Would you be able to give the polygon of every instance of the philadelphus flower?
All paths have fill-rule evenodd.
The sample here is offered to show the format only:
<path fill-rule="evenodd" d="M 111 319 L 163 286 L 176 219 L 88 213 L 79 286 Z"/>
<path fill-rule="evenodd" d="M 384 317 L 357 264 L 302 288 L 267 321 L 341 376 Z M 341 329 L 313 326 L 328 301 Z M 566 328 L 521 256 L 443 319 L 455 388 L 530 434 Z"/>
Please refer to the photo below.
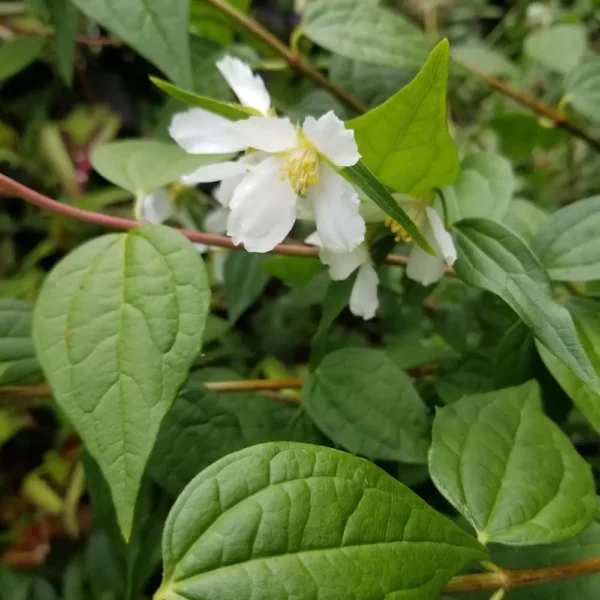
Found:
<path fill-rule="evenodd" d="M 299 209 L 314 216 L 318 233 L 324 247 L 336 253 L 350 252 L 364 240 L 365 224 L 359 213 L 359 197 L 352 186 L 335 169 L 354 165 L 360 158 L 353 131 L 345 129 L 344 123 L 331 112 L 317 119 L 308 116 L 300 129 L 288 119 L 273 116 L 269 95 L 261 78 L 253 74 L 249 67 L 237 58 L 225 57 L 216 64 L 242 104 L 263 115 L 233 122 L 198 107 L 174 116 L 169 132 L 180 146 L 190 153 L 203 154 L 247 151 L 246 155 L 237 160 L 203 166 L 181 179 L 188 185 L 221 181 L 222 203 L 230 209 L 226 230 L 235 244 L 243 243 L 247 251 L 265 253 L 284 240 L 294 225 Z"/>
<path fill-rule="evenodd" d="M 343 280 L 348 278 L 352 273 L 358 269 L 358 273 L 351 292 L 349 306 L 352 313 L 366 320 L 372 319 L 375 315 L 378 305 L 378 295 L 377 290 L 379 281 L 377 273 L 373 267 L 367 244 L 363 242 L 351 251 L 343 253 L 336 253 L 324 248 L 317 232 L 315 232 L 306 239 L 307 243 L 321 248 L 319 255 L 321 262 L 329 267 L 329 274 L 333 280 Z"/>
<path fill-rule="evenodd" d="M 443 277 L 444 269 L 444 263 L 451 267 L 455 261 L 457 256 L 452 236 L 445 228 L 436 210 L 425 202 L 416 199 L 410 196 L 400 195 L 394 195 L 400 205 L 414 222 L 426 239 L 436 252 L 437 256 L 432 256 L 416 244 L 414 244 L 409 254 L 406 275 L 425 286 L 431 285 Z M 396 235 L 398 240 L 407 239 L 403 228 L 388 217 L 385 222 Z"/>

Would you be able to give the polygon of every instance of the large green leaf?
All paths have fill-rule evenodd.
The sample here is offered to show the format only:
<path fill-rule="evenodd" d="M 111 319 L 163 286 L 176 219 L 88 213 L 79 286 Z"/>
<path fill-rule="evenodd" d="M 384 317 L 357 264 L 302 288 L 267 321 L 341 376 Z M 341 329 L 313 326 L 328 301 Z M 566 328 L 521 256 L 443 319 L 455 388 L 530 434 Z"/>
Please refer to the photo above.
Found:
<path fill-rule="evenodd" d="M 24 301 L 9 299 L 0 299 L 0 385 L 6 385 L 41 378 L 41 369 L 36 358 L 31 332 L 32 304 Z"/>
<path fill-rule="evenodd" d="M 569 102 L 577 111 L 587 118 L 596 122 L 600 121 L 600 64 L 597 59 L 580 65 L 570 73 L 565 84 L 567 89 Z"/>
<path fill-rule="evenodd" d="M 255 444 L 282 439 L 284 433 L 278 423 L 276 409 L 293 411 L 255 393 L 227 393 L 210 391 L 203 384 L 207 381 L 229 381 L 241 379 L 236 373 L 223 368 L 212 368 L 194 373 L 188 380 L 162 424 L 148 468 L 152 477 L 176 498 L 187 484 L 201 471 L 217 460 L 233 452 Z"/>
<path fill-rule="evenodd" d="M 579 379 L 561 362 L 538 343 L 537 347 L 541 358 L 548 369 L 567 394 L 596 430 L 600 433 L 600 395 L 592 390 Z M 600 373 L 600 305 L 595 302 L 582 299 L 570 302 L 570 311 L 573 318 L 583 347 L 597 373 Z"/>
<path fill-rule="evenodd" d="M 504 75 L 511 76 L 517 74 L 517 69 L 513 63 L 502 53 L 481 43 L 476 43 L 470 42 L 462 45 L 453 47 L 451 55 L 461 63 L 482 72 L 492 75 Z"/>
<path fill-rule="evenodd" d="M 209 289 L 202 261 L 194 247 L 178 231 L 162 226 L 149 226 L 135 229 L 126 234 L 104 236 L 88 242 L 70 254 L 54 269 L 45 282 L 34 312 L 33 335 L 38 356 L 57 402 L 72 422 L 90 453 L 98 463 L 111 488 L 121 529 L 126 539 L 130 534 L 135 503 L 141 479 L 163 417 L 171 405 L 201 347 L 203 331 L 209 304 Z"/>
<path fill-rule="evenodd" d="M 196 34 L 225 47 L 229 46 L 233 43 L 234 29 L 234 22 L 223 13 L 203 0 L 191 0 L 191 15 L 190 20 L 192 28 Z M 247 13 L 251 4 L 251 0 L 225 0 L 230 4 L 243 13 Z"/>
<path fill-rule="evenodd" d="M 75 62 L 76 40 L 79 13 L 72 0 L 47 0 L 47 4 L 50 14 L 51 20 L 55 30 L 56 39 L 55 46 L 57 57 L 57 63 L 59 72 L 66 84 L 70 86 L 72 82 Z"/>
<path fill-rule="evenodd" d="M 266 255 L 246 252 L 230 252 L 226 260 L 224 268 L 225 294 L 228 306 L 228 315 L 230 323 L 235 323 L 242 314 L 259 298 L 270 279 L 270 275 L 261 267 L 268 258 Z"/>
<path fill-rule="evenodd" d="M 430 472 L 435 485 L 475 528 L 482 543 L 493 542 L 517 545 L 548 544 L 577 535 L 592 521 L 597 511 L 595 487 L 590 467 L 579 455 L 561 429 L 543 413 L 538 384 L 533 380 L 519 386 L 466 397 L 456 403 L 438 410 L 433 427 L 433 441 L 429 457 Z"/>
<path fill-rule="evenodd" d="M 195 155 L 189 154 L 175 144 L 151 140 L 132 139 L 118 141 L 100 146 L 92 153 L 92 162 L 94 169 L 111 182 L 131 192 L 139 198 L 165 185 L 179 180 L 181 176 L 190 172 L 202 165 L 221 160 L 224 155 Z"/>
<path fill-rule="evenodd" d="M 587 385 L 600 393 L 600 381 L 580 343 L 571 317 L 567 309 L 554 300 L 549 280 L 536 257 L 523 240 L 502 224 L 484 219 L 470 219 L 459 222 L 456 226 L 458 249 L 458 259 L 454 266 L 459 277 L 469 285 L 492 292 L 504 300 L 519 316 L 532 331 L 539 341 Z"/>
<path fill-rule="evenodd" d="M 567 75 L 575 68 L 582 58 L 587 46 L 587 35 L 585 27 L 581 24 L 574 24 L 560 23 L 529 34 L 525 40 L 524 47 L 525 53 L 548 69 Z"/>
<path fill-rule="evenodd" d="M 600 229 L 600 196 L 595 196 L 590 198 L 576 202 L 557 211 L 550 216 L 541 227 L 535 241 L 535 250 L 551 279 L 557 281 L 588 281 L 600 279 L 600 237 L 598 233 Z"/>
<path fill-rule="evenodd" d="M 508 227 L 523 238 L 532 247 L 539 230 L 549 216 L 544 210 L 535 204 L 528 200 L 517 198 L 510 203 L 508 212 L 504 217 L 502 221 Z"/>
<path fill-rule="evenodd" d="M 396 191 L 418 195 L 437 187 L 442 187 L 453 183 L 458 175 L 459 167 L 458 152 L 448 130 L 446 115 L 446 96 L 449 43 L 444 39 L 433 50 L 416 78 L 383 104 L 364 115 L 347 123 L 353 130 L 364 162 L 382 182 Z"/>
<path fill-rule="evenodd" d="M 0 82 L 21 71 L 37 58 L 41 52 L 45 44 L 45 40 L 41 38 L 29 37 L 23 37 L 7 43 L 0 43 Z"/>
<path fill-rule="evenodd" d="M 410 378 L 384 352 L 366 348 L 346 348 L 328 354 L 306 380 L 302 391 L 303 403 L 310 416 L 321 430 L 337 444 L 354 453 L 364 455 L 371 459 L 392 460 L 417 463 L 425 462 L 427 449 L 429 445 L 429 428 L 428 411 L 412 384 Z"/>
<path fill-rule="evenodd" d="M 399 14 L 381 7 L 379 0 L 311 0 L 304 12 L 302 26 L 304 34 L 316 43 L 332 52 L 357 60 L 403 69 L 418 70 L 425 61 L 429 50 L 429 45 L 421 30 L 410 23 Z"/>
<path fill-rule="evenodd" d="M 466 218 L 485 218 L 500 220 L 504 217 L 509 207 L 516 184 L 511 165 L 506 159 L 499 155 L 488 153 L 471 154 L 461 162 L 461 171 L 458 179 L 453 186 L 445 188 L 444 193 L 449 221 L 454 222 Z"/>
<path fill-rule="evenodd" d="M 223 458 L 195 478 L 179 498 L 167 519 L 163 539 L 164 579 L 154 600 L 356 600 L 379 600 L 384 597 L 408 600 L 434 600 L 453 575 L 475 560 L 485 560 L 486 552 L 477 542 L 431 508 L 410 490 L 371 463 L 336 450 L 303 444 L 271 443 L 246 449 Z"/>
<path fill-rule="evenodd" d="M 155 65 L 177 84 L 187 87 L 192 87 L 188 28 L 190 15 L 189 0 L 125 0 L 72 0 L 79 9 L 101 25 L 129 44 L 143 56 Z"/>

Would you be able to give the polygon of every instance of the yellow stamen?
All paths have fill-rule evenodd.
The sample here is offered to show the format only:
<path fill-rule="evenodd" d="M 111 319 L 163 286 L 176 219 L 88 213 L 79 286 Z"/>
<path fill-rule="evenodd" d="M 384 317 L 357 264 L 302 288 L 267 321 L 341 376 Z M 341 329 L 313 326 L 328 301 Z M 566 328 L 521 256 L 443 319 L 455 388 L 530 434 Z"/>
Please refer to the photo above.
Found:
<path fill-rule="evenodd" d="M 287 155 L 285 163 L 280 168 L 282 171 L 286 171 L 293 189 L 297 194 L 302 196 L 306 195 L 309 186 L 319 182 L 319 158 L 317 152 L 310 148 L 299 148 Z"/>
<path fill-rule="evenodd" d="M 419 202 L 412 203 L 406 203 L 402 205 L 403 209 L 418 228 L 420 231 L 423 227 L 426 216 L 425 209 L 426 205 Z M 411 237 L 401 224 L 400 224 L 389 216 L 385 218 L 384 224 L 395 234 L 395 240 L 398 242 L 404 242 L 408 243 L 412 241 Z"/>

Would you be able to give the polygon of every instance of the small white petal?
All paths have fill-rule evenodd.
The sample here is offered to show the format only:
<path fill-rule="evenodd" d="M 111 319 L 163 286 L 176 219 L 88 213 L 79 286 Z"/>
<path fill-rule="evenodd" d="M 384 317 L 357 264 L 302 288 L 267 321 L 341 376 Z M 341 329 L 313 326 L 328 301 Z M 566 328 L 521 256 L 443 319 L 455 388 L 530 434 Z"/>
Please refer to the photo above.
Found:
<path fill-rule="evenodd" d="M 225 232 L 227 228 L 227 223 L 229 215 L 229 210 L 223 206 L 212 210 L 207 214 L 204 223 L 205 230 L 210 233 L 221 234 Z"/>
<path fill-rule="evenodd" d="M 228 251 L 222 248 L 214 248 L 211 254 L 212 270 L 214 283 L 220 285 L 224 283 L 225 279 L 225 265 L 228 254 Z"/>
<path fill-rule="evenodd" d="M 296 128 L 292 123 L 289 118 L 281 118 L 251 117 L 247 119 L 236 123 L 239 132 L 244 138 L 246 146 L 270 153 L 280 152 L 294 148 L 298 145 L 298 137 Z"/>
<path fill-rule="evenodd" d="M 452 266 L 457 257 L 456 249 L 451 235 L 445 228 L 437 212 L 432 207 L 427 207 L 426 212 L 427 216 L 435 243 L 434 248 L 439 255 L 444 258 L 445 262 L 450 266 Z"/>
<path fill-rule="evenodd" d="M 216 186 L 213 192 L 213 197 L 223 206 L 228 207 L 238 184 L 242 181 L 247 172 L 271 155 L 263 152 L 253 152 L 242 156 L 235 161 L 243 167 L 244 173 L 241 175 L 235 175 L 222 180 L 220 184 Z"/>
<path fill-rule="evenodd" d="M 227 55 L 216 63 L 219 70 L 240 101 L 242 105 L 253 108 L 266 115 L 270 107 L 271 102 L 269 94 L 261 77 L 253 74 L 251 68 L 245 63 L 238 58 Z"/>
<path fill-rule="evenodd" d="M 406 273 L 408 277 L 426 286 L 430 285 L 438 281 L 442 278 L 444 271 L 444 260 L 439 257 L 434 257 L 415 244 L 411 250 L 409 255 Z M 432 239 L 425 235 L 425 236 L 431 244 Z"/>
<path fill-rule="evenodd" d="M 181 177 L 181 181 L 187 185 L 220 181 L 232 177 L 245 174 L 249 171 L 249 166 L 237 161 L 228 161 L 226 162 L 209 164 L 200 167 L 192 172 Z"/>
<path fill-rule="evenodd" d="M 344 253 L 335 253 L 323 248 L 319 254 L 322 263 L 328 266 L 330 275 L 333 280 L 343 280 L 350 276 L 356 269 L 365 264 L 370 264 L 370 258 L 367 246 L 363 243 L 350 252 Z"/>
<path fill-rule="evenodd" d="M 193 243 L 193 245 L 200 254 L 204 254 L 207 252 L 208 248 L 208 246 L 204 244 L 200 243 Z"/>
<path fill-rule="evenodd" d="M 193 154 L 205 154 L 235 152 L 243 150 L 247 147 L 244 136 L 237 128 L 242 121 L 234 122 L 199 108 L 194 108 L 182 113 L 176 114 L 173 118 L 169 130 L 171 137 L 186 151 Z"/>
<path fill-rule="evenodd" d="M 377 292 L 378 284 L 378 277 L 376 272 L 372 265 L 368 264 L 363 264 L 359 269 L 351 294 L 349 304 L 350 309 L 353 314 L 361 317 L 366 320 L 372 319 L 374 317 L 378 307 L 378 296 Z"/>
<path fill-rule="evenodd" d="M 314 145 L 317 150 L 335 165 L 344 167 L 356 164 L 360 158 L 353 131 L 345 128 L 344 123 L 331 111 L 317 119 L 313 117 L 307 117 L 304 122 L 302 130 L 307 139 Z"/>
<path fill-rule="evenodd" d="M 307 195 L 313 206 L 318 234 L 326 249 L 339 253 L 350 252 L 364 240 L 365 232 L 365 224 L 359 213 L 359 198 L 353 187 L 331 167 L 322 161 L 320 167 L 320 179 L 318 183 L 310 186 Z"/>
<path fill-rule="evenodd" d="M 142 210 L 141 215 L 143 219 L 155 224 L 159 224 L 164 222 L 175 215 L 175 207 L 164 187 L 146 195 L 142 201 Z"/>
<path fill-rule="evenodd" d="M 242 180 L 236 189 L 230 205 L 231 211 L 228 223 L 228 233 L 236 245 L 242 243 L 249 252 L 268 252 L 276 245 L 282 242 L 292 228 L 296 217 L 296 196 L 287 179 L 283 181 L 280 179 L 282 160 L 272 157 L 264 161 Z"/>

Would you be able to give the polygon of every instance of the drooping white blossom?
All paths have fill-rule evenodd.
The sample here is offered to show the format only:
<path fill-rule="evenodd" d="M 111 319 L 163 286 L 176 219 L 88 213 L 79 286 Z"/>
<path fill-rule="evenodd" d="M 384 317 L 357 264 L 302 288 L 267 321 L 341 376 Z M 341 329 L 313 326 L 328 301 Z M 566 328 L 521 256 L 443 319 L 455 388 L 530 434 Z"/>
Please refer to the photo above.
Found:
<path fill-rule="evenodd" d="M 364 220 L 359 213 L 359 199 L 355 190 L 336 169 L 354 165 L 360 158 L 353 131 L 347 129 L 332 111 L 317 119 L 308 116 L 300 129 L 287 118 L 270 116 L 270 100 L 263 81 L 239 60 L 227 57 L 218 63 L 219 68 L 242 103 L 263 114 L 234 122 L 199 108 L 175 115 L 169 131 L 178 144 L 190 153 L 249 152 L 240 159 L 202 167 L 182 178 L 187 185 L 220 181 L 225 205 L 231 209 L 226 230 L 235 244 L 243 244 L 250 252 L 267 252 L 284 240 L 293 226 L 302 200 L 302 210 L 314 217 L 323 246 L 337 253 L 349 252 L 363 241 L 365 232 Z"/>
<path fill-rule="evenodd" d="M 329 274 L 333 280 L 343 280 L 348 278 L 354 271 L 358 271 L 351 293 L 349 304 L 350 309 L 353 314 L 367 320 L 371 319 L 375 316 L 378 306 L 378 287 L 379 281 L 377 273 L 372 264 L 367 244 L 363 242 L 351 251 L 343 253 L 336 253 L 324 248 L 317 232 L 315 232 L 306 239 L 306 243 L 320 247 L 319 255 L 321 262 L 329 267 Z"/>

